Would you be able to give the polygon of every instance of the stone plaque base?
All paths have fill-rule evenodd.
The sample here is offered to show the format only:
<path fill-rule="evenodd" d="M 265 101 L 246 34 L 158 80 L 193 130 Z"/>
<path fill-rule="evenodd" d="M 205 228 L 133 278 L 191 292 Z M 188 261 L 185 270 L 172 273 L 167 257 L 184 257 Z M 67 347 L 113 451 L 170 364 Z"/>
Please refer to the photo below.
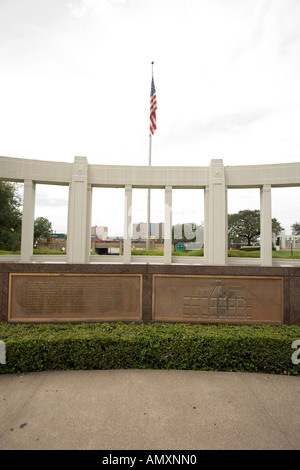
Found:
<path fill-rule="evenodd" d="M 100 321 L 131 321 L 140 320 L 142 316 L 142 276 L 138 274 L 123 274 L 119 275 L 105 274 L 23 274 L 10 273 L 9 283 L 8 321 Z"/>
<path fill-rule="evenodd" d="M 279 324 L 283 323 L 283 282 L 281 277 L 247 277 L 180 275 L 154 275 L 153 284 L 152 314 L 153 320 L 162 321 L 181 321 L 211 323 L 232 323 Z"/>

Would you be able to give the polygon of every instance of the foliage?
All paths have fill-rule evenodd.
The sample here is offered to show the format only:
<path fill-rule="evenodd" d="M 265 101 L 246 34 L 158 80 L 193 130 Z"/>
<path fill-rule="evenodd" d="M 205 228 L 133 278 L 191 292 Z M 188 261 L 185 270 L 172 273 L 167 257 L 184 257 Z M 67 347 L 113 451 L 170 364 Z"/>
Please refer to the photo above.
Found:
<path fill-rule="evenodd" d="M 279 221 L 275 218 L 272 218 L 272 233 L 276 235 L 276 236 L 280 234 L 284 229 L 281 225 Z"/>
<path fill-rule="evenodd" d="M 300 222 L 294 222 L 296 223 L 292 224 L 291 229 L 292 227 L 292 234 L 295 235 L 300 235 Z"/>
<path fill-rule="evenodd" d="M 97 369 L 162 369 L 240 371 L 249 372 L 258 371 L 268 373 L 299 375 L 299 367 L 291 362 L 293 340 L 300 339 L 300 326 L 282 325 L 278 326 L 206 325 L 177 323 L 173 324 L 159 323 L 151 324 L 118 323 L 44 324 L 16 324 L 0 323 L 0 339 L 6 343 L 6 364 L 0 365 L 0 373 L 22 373 L 46 370 Z"/>
<path fill-rule="evenodd" d="M 8 182 L 0 181 L 0 249 L 2 250 L 15 251 L 20 249 L 21 241 L 21 234 L 22 214 L 19 208 L 21 205 L 20 197 L 17 193 L 17 184 Z"/>
<path fill-rule="evenodd" d="M 51 239 L 52 227 L 52 223 L 46 218 L 42 217 L 38 217 L 34 222 L 34 240 L 37 241 L 42 239 L 46 239 L 48 243 L 49 243 Z"/>
<path fill-rule="evenodd" d="M 228 215 L 228 238 L 231 242 L 235 243 L 239 243 L 247 241 L 248 246 L 250 246 L 252 242 L 256 242 L 260 234 L 260 210 L 246 210 L 242 210 L 237 213 Z M 281 225 L 276 218 L 272 218 L 272 230 L 276 235 L 282 231 L 283 229 Z"/>

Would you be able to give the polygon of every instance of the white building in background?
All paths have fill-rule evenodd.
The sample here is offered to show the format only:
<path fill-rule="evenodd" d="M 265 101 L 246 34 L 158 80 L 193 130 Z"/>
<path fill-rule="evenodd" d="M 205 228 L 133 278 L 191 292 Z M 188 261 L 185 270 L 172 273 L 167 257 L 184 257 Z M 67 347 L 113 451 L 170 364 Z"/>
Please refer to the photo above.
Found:
<path fill-rule="evenodd" d="M 139 239 L 143 239 L 143 240 L 147 238 L 147 224 L 143 222 L 141 222 L 137 224 L 135 222 L 132 226 L 132 239 L 136 240 Z"/>
<path fill-rule="evenodd" d="M 151 223 L 150 226 L 150 236 L 156 239 L 163 238 L 164 236 L 164 223 L 160 222 L 161 223 Z"/>
<path fill-rule="evenodd" d="M 274 240 L 275 245 L 280 247 L 281 249 L 290 248 L 300 248 L 300 235 L 286 235 L 285 232 L 281 232 L 276 238 L 275 236 L 275 242 Z"/>
<path fill-rule="evenodd" d="M 141 222 L 137 224 L 135 222 L 132 227 L 132 239 L 136 240 L 140 239 L 145 240 L 147 237 L 147 223 Z M 150 223 L 150 238 L 155 239 L 163 238 L 164 236 L 164 223 Z"/>
<path fill-rule="evenodd" d="M 108 238 L 108 227 L 100 226 L 95 226 L 91 227 L 91 236 L 94 237 L 104 240 Z"/>

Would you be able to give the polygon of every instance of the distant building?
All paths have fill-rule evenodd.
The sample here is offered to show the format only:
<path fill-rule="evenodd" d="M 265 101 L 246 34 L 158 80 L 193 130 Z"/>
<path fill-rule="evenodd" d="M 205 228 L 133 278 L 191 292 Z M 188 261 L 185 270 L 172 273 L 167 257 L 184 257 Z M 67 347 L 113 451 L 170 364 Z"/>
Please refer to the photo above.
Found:
<path fill-rule="evenodd" d="M 164 223 L 160 222 L 161 223 L 151 223 L 150 235 L 157 239 L 164 238 Z"/>
<path fill-rule="evenodd" d="M 132 239 L 136 240 L 140 239 L 144 240 L 147 239 L 147 223 L 141 222 L 137 224 L 133 224 L 132 233 Z M 160 222 L 162 223 L 150 223 L 150 237 L 154 239 L 164 238 L 164 223 Z"/>
<path fill-rule="evenodd" d="M 91 228 L 91 237 L 94 238 L 98 238 L 104 240 L 108 238 L 108 227 L 100 226 L 94 226 L 92 227 Z"/>
<path fill-rule="evenodd" d="M 66 235 L 63 233 L 52 233 L 50 236 L 51 239 L 56 240 L 65 240 Z"/>
<path fill-rule="evenodd" d="M 293 248 L 300 248 L 300 235 L 286 235 L 285 232 L 281 232 L 276 238 L 274 235 L 273 242 L 274 244 L 282 249 Z"/>
<path fill-rule="evenodd" d="M 136 240 L 140 239 L 144 239 L 143 240 L 147 238 L 147 224 L 142 222 L 138 223 L 139 224 L 134 223 L 132 227 L 132 239 Z"/>

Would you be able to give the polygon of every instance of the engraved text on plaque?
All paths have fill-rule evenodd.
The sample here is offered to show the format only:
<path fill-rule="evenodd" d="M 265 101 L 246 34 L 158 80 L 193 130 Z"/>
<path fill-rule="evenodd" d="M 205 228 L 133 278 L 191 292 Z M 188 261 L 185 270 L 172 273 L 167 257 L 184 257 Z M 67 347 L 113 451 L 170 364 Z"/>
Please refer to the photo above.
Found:
<path fill-rule="evenodd" d="M 80 275 L 70 274 L 10 274 L 9 303 L 9 321 L 39 321 L 56 320 L 60 321 L 81 320 L 107 321 L 112 320 L 137 320 L 141 318 L 141 275 L 102 275 L 84 274 Z"/>

